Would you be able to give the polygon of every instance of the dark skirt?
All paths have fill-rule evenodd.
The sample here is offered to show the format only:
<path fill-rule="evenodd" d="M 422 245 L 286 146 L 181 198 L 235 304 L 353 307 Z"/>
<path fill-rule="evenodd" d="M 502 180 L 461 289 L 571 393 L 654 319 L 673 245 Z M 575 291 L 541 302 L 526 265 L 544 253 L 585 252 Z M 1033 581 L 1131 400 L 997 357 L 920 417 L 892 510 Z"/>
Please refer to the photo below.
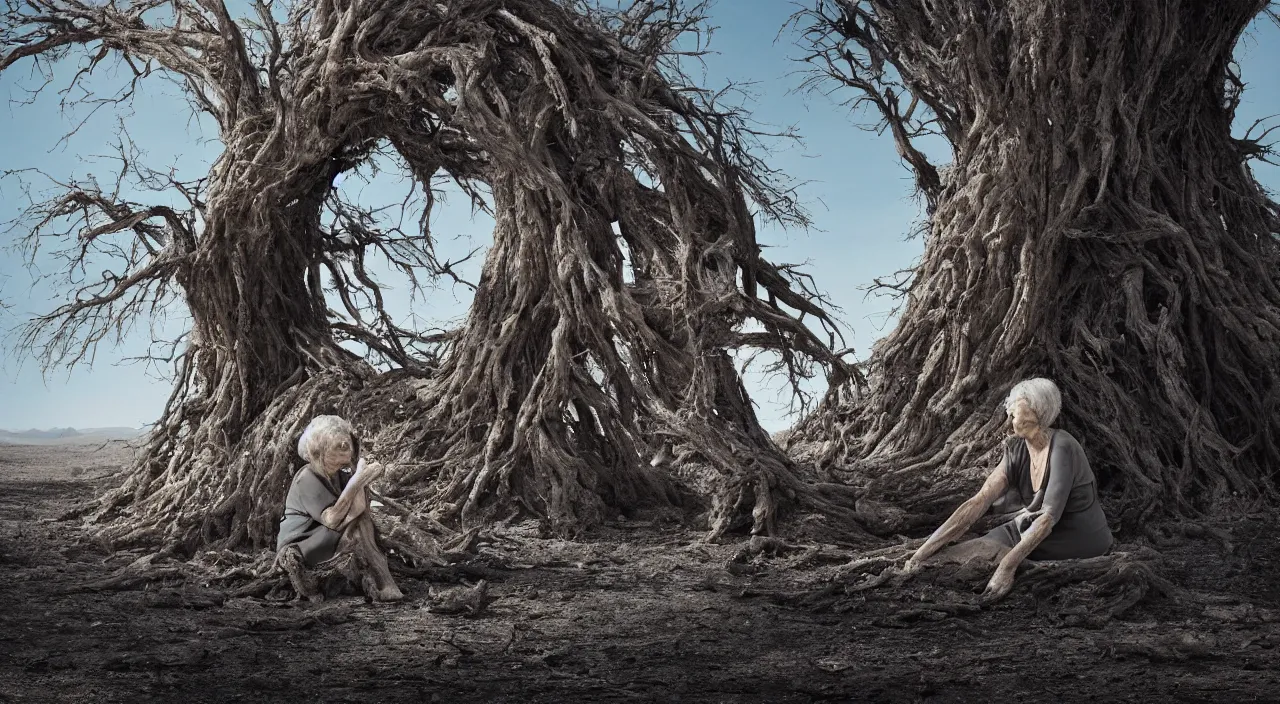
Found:
<path fill-rule="evenodd" d="M 320 563 L 330 559 L 335 555 L 342 533 L 330 529 L 316 521 L 311 528 L 293 540 L 278 547 L 279 549 L 289 545 L 296 545 L 299 549 L 307 567 L 314 567 Z"/>
<path fill-rule="evenodd" d="M 1100 523 L 1093 517 L 1067 513 L 1054 527 L 1052 531 L 1027 558 L 1033 560 L 1052 560 L 1081 559 L 1101 556 L 1109 551 L 1113 542 L 1112 535 L 1104 520 Z M 992 529 L 983 539 L 1011 548 L 1021 541 L 1023 532 L 1013 519 Z M 1029 522 L 1025 527 L 1030 528 Z M 1090 513 L 1084 511 L 1079 514 Z"/>

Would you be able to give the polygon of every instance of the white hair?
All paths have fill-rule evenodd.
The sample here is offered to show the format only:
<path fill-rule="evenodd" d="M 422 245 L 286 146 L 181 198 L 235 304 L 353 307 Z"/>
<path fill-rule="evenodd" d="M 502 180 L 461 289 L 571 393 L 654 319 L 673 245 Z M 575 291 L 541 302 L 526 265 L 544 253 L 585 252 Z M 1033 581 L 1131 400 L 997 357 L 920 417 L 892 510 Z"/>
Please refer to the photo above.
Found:
<path fill-rule="evenodd" d="M 1041 427 L 1050 427 L 1057 418 L 1060 412 L 1062 403 L 1060 390 L 1052 380 L 1045 378 L 1033 378 L 1019 382 L 1011 389 L 1005 402 L 1005 409 L 1008 414 L 1012 415 L 1014 406 L 1018 399 L 1025 398 L 1031 409 L 1035 414 Z"/>
<path fill-rule="evenodd" d="M 353 426 L 343 418 L 333 415 L 320 415 L 312 419 L 301 434 L 298 443 L 298 454 L 305 461 L 315 464 L 321 463 L 324 451 L 334 443 L 346 436 L 354 439 L 355 435 Z"/>

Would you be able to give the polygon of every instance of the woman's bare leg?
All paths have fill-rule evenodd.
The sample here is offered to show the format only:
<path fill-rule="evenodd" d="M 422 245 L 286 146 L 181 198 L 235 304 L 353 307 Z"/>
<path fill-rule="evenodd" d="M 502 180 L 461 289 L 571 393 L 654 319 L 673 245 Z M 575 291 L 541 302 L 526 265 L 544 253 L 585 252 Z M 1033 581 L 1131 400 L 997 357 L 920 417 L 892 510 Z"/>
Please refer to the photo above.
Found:
<path fill-rule="evenodd" d="M 332 529 L 343 530 L 349 516 L 353 518 L 366 508 L 364 489 L 383 474 L 385 468 L 379 462 L 367 463 L 361 459 L 354 475 L 349 481 L 334 504 L 322 513 L 321 522 Z"/>
<path fill-rule="evenodd" d="M 276 559 L 276 564 L 285 571 L 296 593 L 312 602 L 321 602 L 324 597 L 314 576 L 306 565 L 300 549 L 295 545 L 288 545 L 279 552 Z"/>
<path fill-rule="evenodd" d="M 339 547 L 339 551 L 348 551 L 362 558 L 362 562 L 372 574 L 376 593 L 368 595 L 378 601 L 397 601 L 403 598 L 403 594 L 396 584 L 390 570 L 385 556 L 376 543 L 374 526 L 371 515 L 368 511 L 363 511 L 346 529 Z"/>

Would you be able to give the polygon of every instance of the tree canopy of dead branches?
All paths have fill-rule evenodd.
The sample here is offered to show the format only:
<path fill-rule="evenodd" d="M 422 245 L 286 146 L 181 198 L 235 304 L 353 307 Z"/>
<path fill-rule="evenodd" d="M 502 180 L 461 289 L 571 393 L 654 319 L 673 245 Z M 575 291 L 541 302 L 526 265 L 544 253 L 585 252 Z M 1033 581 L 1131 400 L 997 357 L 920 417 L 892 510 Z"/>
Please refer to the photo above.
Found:
<path fill-rule="evenodd" d="M 839 508 L 796 478 L 793 465 L 760 427 L 728 352 L 743 345 L 770 350 L 791 379 L 826 372 L 837 384 L 854 373 L 832 352 L 834 333 L 822 299 L 801 274 L 763 259 L 754 235 L 757 216 L 792 224 L 805 219 L 784 179 L 759 159 L 762 135 L 746 117 L 684 79 L 680 61 L 700 49 L 701 7 L 684 8 L 674 0 L 640 0 L 616 10 L 570 0 L 322 0 L 277 4 L 259 0 L 239 19 L 219 0 L 6 0 L 0 32 L 0 72 L 33 65 L 52 81 L 51 62 L 80 57 L 75 86 L 106 61 L 125 66 L 131 78 L 118 95 L 89 97 L 110 109 L 129 100 L 138 82 L 164 76 L 182 86 L 193 110 L 213 118 L 224 150 L 205 179 L 185 183 L 140 164 L 122 136 L 119 175 L 112 186 L 25 173 L 23 182 L 44 179 L 56 195 L 35 198 L 17 230 L 30 256 L 54 246 L 65 261 L 70 303 L 30 323 L 20 344 L 50 364 L 79 362 L 129 321 L 180 302 L 193 319 L 189 334 L 174 344 L 176 387 L 133 472 L 90 516 L 113 545 L 154 541 L 182 551 L 271 545 L 301 426 L 316 413 L 340 412 L 368 433 L 366 445 L 398 462 L 389 495 L 464 523 L 522 513 L 547 517 L 556 530 L 573 531 L 612 513 L 691 501 L 706 507 L 712 536 L 747 518 L 757 532 L 767 532 L 781 504 Z M 432 336 L 396 324 L 369 263 L 376 254 L 411 276 L 448 275 L 426 227 L 438 178 L 449 178 L 492 212 L 497 223 L 470 314 L 460 330 Z M 418 183 L 427 211 L 417 232 L 385 228 L 377 213 L 345 198 L 334 179 L 384 153 L 394 155 Z M 123 193 L 179 193 L 187 208 L 131 202 Z M 83 282 L 77 272 L 108 261 L 102 280 Z M 802 317 L 832 332 L 827 341 L 814 334 Z M 762 332 L 741 332 L 751 318 Z M 344 342 L 370 350 L 365 359 Z"/>

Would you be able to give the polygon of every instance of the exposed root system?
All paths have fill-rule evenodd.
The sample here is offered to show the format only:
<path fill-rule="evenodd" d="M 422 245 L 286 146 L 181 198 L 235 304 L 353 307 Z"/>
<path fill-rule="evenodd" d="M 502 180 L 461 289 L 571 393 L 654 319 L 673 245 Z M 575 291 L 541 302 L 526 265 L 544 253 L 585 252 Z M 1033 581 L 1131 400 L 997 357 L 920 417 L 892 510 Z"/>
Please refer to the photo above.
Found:
<path fill-rule="evenodd" d="M 1231 127 L 1242 86 L 1231 61 L 1237 42 L 1266 1 L 1080 3 L 1064 0 L 991 3 L 858 0 L 821 0 L 797 17 L 814 51 L 810 59 L 823 80 L 841 84 L 888 127 L 930 210 L 923 259 L 908 283 L 894 285 L 905 298 L 898 327 L 874 348 L 865 383 L 837 387 L 791 436 L 799 455 L 829 463 L 874 498 L 899 505 L 911 514 L 934 513 L 975 488 L 975 467 L 991 466 L 1005 420 L 1001 401 L 1013 383 L 1033 375 L 1053 378 L 1064 391 L 1062 425 L 1081 440 L 1107 494 L 1105 506 L 1114 523 L 1139 534 L 1152 518 L 1228 509 L 1239 499 L 1274 498 L 1280 442 L 1280 213 L 1247 165 L 1267 150 L 1258 134 L 1232 137 Z M 939 170 L 915 145 L 929 134 L 949 143 L 954 161 Z"/>

